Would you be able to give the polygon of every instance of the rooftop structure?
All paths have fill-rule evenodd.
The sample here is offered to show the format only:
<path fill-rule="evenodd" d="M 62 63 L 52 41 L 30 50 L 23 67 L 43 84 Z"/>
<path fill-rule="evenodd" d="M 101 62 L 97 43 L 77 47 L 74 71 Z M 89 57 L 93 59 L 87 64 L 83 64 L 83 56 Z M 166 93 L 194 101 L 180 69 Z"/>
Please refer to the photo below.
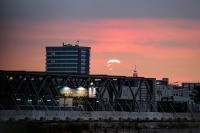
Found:
<path fill-rule="evenodd" d="M 136 70 L 136 64 L 135 66 L 135 70 L 133 70 L 134 72 L 133 73 L 133 77 L 138 77 L 138 74 Z"/>

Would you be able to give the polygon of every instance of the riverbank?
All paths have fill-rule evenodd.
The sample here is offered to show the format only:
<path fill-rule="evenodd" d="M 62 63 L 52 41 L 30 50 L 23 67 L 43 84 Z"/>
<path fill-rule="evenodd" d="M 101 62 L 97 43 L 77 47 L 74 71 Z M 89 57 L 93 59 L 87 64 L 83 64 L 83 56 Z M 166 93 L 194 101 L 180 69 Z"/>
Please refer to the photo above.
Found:
<path fill-rule="evenodd" d="M 175 122 L 122 122 L 80 122 L 76 121 L 78 122 L 63 122 L 51 123 L 31 122 L 13 122 L 1 123 L 0 126 L 0 133 L 169 133 L 167 132 L 174 133 L 178 133 L 176 132 L 183 133 L 200 133 L 200 122 L 181 122 L 183 121 Z"/>

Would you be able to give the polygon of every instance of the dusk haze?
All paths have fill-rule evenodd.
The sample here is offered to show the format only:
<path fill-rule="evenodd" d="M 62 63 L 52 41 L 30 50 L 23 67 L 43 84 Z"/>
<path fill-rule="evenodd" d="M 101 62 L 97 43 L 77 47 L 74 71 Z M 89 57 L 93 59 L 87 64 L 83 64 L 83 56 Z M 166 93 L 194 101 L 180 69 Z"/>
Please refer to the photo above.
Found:
<path fill-rule="evenodd" d="M 157 0 L 148 1 L 144 0 L 128 0 L 124 1 L 120 0 L 102 0 L 98 1 L 90 0 L 77 0 L 55 1 L 51 0 L 45 1 L 33 1 L 21 0 L 17 1 L 11 0 L 0 0 L 0 70 L 45 71 L 45 47 L 50 46 L 62 46 L 62 42 L 74 45 L 78 39 L 80 46 L 91 47 L 90 64 L 90 74 L 118 75 L 129 76 L 133 76 L 133 71 L 136 67 L 139 77 L 162 79 L 163 78 L 169 78 L 169 83 L 173 83 L 178 81 L 183 82 L 199 82 L 200 78 L 200 0 L 195 0 L 191 1 L 185 0 L 169 0 L 165 1 Z M 119 66 L 114 69 L 108 67 L 109 60 L 115 60 Z"/>

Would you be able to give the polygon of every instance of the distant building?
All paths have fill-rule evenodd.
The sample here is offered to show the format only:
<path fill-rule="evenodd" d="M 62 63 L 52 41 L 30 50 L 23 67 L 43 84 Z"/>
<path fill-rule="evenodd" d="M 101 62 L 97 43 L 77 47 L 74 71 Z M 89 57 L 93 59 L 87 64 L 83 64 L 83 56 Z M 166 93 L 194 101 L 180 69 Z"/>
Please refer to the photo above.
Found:
<path fill-rule="evenodd" d="M 169 83 L 169 79 L 167 78 L 162 78 L 162 80 L 156 80 L 156 84 L 159 85 L 168 85 Z"/>
<path fill-rule="evenodd" d="M 185 83 L 187 82 L 183 82 L 182 84 L 182 88 L 188 90 L 193 90 L 194 88 L 195 87 L 200 86 L 200 83 L 199 83 L 195 82 L 197 83 L 191 82 L 193 83 L 189 82 Z"/>
<path fill-rule="evenodd" d="M 68 44 L 64 44 L 63 42 L 63 46 L 50 46 L 46 47 L 46 72 L 54 72 L 58 73 L 62 72 L 72 74 L 89 74 L 90 72 L 90 47 L 83 47 L 78 45 L 79 41 L 76 41 L 78 42 L 74 45 Z"/>
<path fill-rule="evenodd" d="M 192 101 L 189 95 L 192 94 L 192 91 L 184 89 L 178 89 L 174 88 L 174 86 L 170 84 L 168 85 L 157 84 L 155 87 L 156 91 L 156 101 L 174 101 L 178 102 L 176 101 L 182 102 L 180 101 L 185 102 L 193 102 L 193 99 Z"/>

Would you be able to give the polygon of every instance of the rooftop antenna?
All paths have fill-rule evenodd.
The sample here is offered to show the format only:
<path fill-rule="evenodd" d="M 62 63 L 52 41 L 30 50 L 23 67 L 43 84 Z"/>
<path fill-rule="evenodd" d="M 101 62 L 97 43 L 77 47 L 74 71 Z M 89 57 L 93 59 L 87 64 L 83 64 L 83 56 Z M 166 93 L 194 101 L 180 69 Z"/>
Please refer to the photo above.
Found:
<path fill-rule="evenodd" d="M 135 64 L 135 68 L 134 72 L 138 72 L 136 70 L 136 66 Z"/>
<path fill-rule="evenodd" d="M 78 39 L 75 45 L 75 46 L 79 46 L 79 41 Z"/>
<path fill-rule="evenodd" d="M 133 77 L 138 77 L 138 74 L 136 70 L 136 64 L 135 66 L 135 70 L 133 70 L 134 72 L 133 73 Z"/>

